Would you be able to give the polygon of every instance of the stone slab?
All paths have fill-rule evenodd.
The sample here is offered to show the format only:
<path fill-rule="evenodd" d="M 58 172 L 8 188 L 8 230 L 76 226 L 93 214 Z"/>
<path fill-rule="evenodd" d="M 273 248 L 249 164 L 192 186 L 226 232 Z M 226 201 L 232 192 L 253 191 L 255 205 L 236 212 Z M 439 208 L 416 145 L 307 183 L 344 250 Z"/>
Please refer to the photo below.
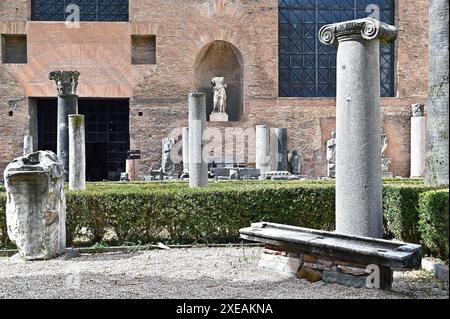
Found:
<path fill-rule="evenodd" d="M 349 261 L 358 264 L 373 264 L 387 267 L 400 268 L 419 268 L 421 261 L 421 254 L 422 250 L 420 245 L 410 244 L 392 241 L 362 237 L 352 236 L 292 226 L 268 223 L 263 222 L 254 224 L 250 227 L 241 229 L 240 234 L 243 239 L 282 247 L 286 251 L 315 255 L 329 259 L 337 259 Z"/>

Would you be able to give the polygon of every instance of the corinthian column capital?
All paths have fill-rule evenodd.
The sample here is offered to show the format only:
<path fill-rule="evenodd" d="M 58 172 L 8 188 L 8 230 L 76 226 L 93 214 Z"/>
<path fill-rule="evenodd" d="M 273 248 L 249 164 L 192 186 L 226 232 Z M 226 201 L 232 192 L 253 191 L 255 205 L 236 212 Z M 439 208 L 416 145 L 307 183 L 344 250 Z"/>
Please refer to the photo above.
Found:
<path fill-rule="evenodd" d="M 76 95 L 77 88 L 78 84 L 78 78 L 80 74 L 78 71 L 53 71 L 55 72 L 50 72 L 49 77 L 50 80 L 54 80 L 56 83 L 58 96 L 71 95 Z"/>
<path fill-rule="evenodd" d="M 378 39 L 384 43 L 390 43 L 395 41 L 397 37 L 397 31 L 396 27 L 371 18 L 364 18 L 361 19 L 349 21 L 326 25 L 321 28 L 319 32 L 319 39 L 322 44 L 327 45 L 337 44 L 341 41 L 352 39 L 358 39 L 371 40 Z"/>

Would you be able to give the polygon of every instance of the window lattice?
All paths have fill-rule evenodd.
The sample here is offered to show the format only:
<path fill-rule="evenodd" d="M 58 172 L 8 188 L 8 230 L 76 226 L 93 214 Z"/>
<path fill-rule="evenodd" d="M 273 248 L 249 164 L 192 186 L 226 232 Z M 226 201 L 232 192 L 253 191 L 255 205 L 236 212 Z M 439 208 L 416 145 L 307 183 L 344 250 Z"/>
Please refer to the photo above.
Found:
<path fill-rule="evenodd" d="M 68 5 L 73 4 L 78 5 L 80 9 L 80 21 L 128 21 L 129 17 L 128 12 L 129 0 L 32 0 L 31 15 L 31 20 L 36 21 L 65 21 L 70 14 L 70 12 L 65 12 Z"/>
<path fill-rule="evenodd" d="M 380 9 L 380 21 L 394 25 L 395 0 L 279 0 L 279 96 L 284 97 L 334 97 L 336 93 L 336 48 L 332 46 L 325 46 L 320 43 L 318 37 L 319 28 L 327 24 L 366 17 L 371 13 L 365 12 L 369 5 L 377 5 Z M 381 84 L 381 96 L 394 96 L 394 44 L 386 45 L 382 44 L 380 48 Z"/>

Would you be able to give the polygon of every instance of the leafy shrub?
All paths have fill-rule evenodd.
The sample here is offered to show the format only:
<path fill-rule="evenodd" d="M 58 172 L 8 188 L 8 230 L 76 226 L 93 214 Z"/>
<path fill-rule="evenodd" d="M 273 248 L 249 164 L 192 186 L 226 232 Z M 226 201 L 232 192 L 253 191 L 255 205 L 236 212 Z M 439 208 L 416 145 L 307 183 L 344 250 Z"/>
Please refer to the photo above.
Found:
<path fill-rule="evenodd" d="M 449 254 L 449 191 L 448 190 L 442 190 L 430 191 L 420 194 L 418 203 L 420 220 L 419 223 L 419 228 L 421 232 L 423 241 L 425 245 L 433 255 L 448 262 Z"/>
<path fill-rule="evenodd" d="M 398 239 L 406 242 L 419 243 L 421 238 L 418 226 L 419 216 L 417 206 L 419 195 L 429 189 L 424 186 L 412 184 L 394 185 L 396 184 L 385 185 L 383 192 L 383 201 L 384 213 L 386 232 Z"/>
<path fill-rule="evenodd" d="M 67 237 L 69 245 L 73 244 L 75 239 L 93 243 L 103 240 L 113 234 L 111 244 L 145 243 L 163 241 L 169 244 L 214 243 L 222 243 L 235 242 L 239 240 L 238 230 L 254 222 L 263 221 L 274 222 L 326 230 L 333 230 L 335 221 L 335 181 L 301 181 L 279 182 L 266 181 L 260 182 L 234 181 L 232 182 L 214 182 L 204 189 L 189 189 L 187 182 L 145 183 L 89 183 L 86 191 L 66 192 L 67 204 Z M 418 204 L 419 195 L 431 189 L 423 187 L 420 180 L 384 180 L 384 213 L 386 221 L 386 232 L 401 240 L 421 244 L 420 230 L 417 226 L 419 221 Z M 0 246 L 7 244 L 4 214 L 5 202 L 5 195 L 0 193 Z"/>

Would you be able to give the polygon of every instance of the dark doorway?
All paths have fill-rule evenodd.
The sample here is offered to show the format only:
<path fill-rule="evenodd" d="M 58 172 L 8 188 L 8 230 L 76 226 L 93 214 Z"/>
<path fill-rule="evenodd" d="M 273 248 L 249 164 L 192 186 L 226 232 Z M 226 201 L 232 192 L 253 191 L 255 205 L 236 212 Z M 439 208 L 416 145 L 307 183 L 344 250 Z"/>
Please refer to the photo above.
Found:
<path fill-rule="evenodd" d="M 125 171 L 126 152 L 129 148 L 129 101 L 120 99 L 112 100 L 107 100 L 79 99 L 78 113 L 85 115 L 86 123 L 86 177 L 88 181 L 99 181 L 106 180 L 115 181 L 120 179 L 120 173 Z M 57 99 L 37 99 L 38 119 L 38 146 L 40 150 L 50 150 L 56 152 L 57 106 Z"/>

